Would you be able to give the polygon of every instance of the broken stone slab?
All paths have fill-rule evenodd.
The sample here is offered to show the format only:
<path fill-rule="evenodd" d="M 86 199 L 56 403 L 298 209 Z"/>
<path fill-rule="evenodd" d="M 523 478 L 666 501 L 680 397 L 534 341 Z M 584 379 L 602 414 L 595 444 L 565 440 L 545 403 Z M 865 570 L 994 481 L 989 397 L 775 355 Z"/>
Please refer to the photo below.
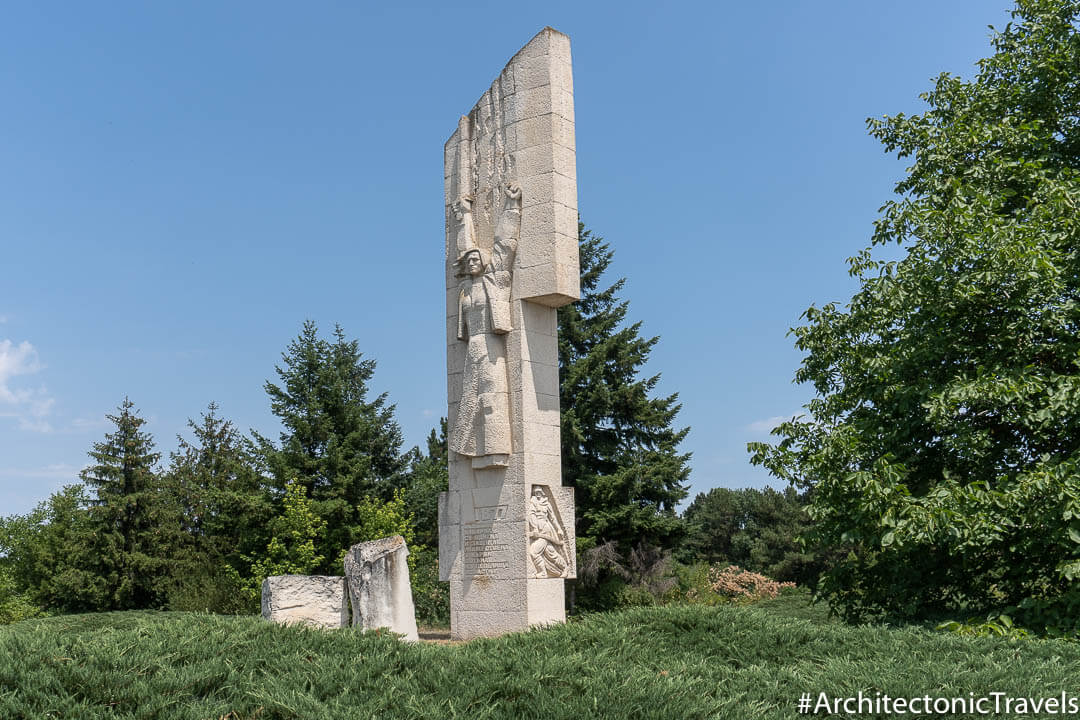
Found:
<path fill-rule="evenodd" d="M 303 624 L 326 628 L 337 628 L 348 627 L 349 623 L 345 578 L 340 576 L 279 575 L 266 578 L 263 583 L 261 598 L 262 616 L 266 619 L 283 624 Z"/>
<path fill-rule="evenodd" d="M 407 562 L 408 552 L 404 538 L 398 535 L 358 544 L 351 547 L 344 557 L 344 567 L 353 611 L 353 625 L 368 630 L 379 628 L 386 628 L 412 642 L 418 641 L 417 628 Z"/>

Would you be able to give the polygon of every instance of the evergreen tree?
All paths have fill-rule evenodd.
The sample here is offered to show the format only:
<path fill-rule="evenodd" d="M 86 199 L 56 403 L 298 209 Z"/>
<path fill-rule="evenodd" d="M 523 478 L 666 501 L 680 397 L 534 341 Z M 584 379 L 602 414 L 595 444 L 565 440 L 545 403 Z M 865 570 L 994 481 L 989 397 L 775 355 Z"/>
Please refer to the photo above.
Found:
<path fill-rule="evenodd" d="M 268 382 L 264 386 L 271 399 L 271 408 L 285 426 L 277 445 L 256 434 L 256 440 L 279 490 L 294 476 L 306 490 L 316 514 L 328 523 L 317 553 L 324 558 L 321 571 L 336 572 L 335 560 L 360 536 L 358 504 L 370 494 L 388 501 L 404 481 L 405 459 L 399 451 L 403 437 L 385 393 L 368 401 L 368 385 L 375 371 L 375 361 L 361 357 L 356 340 L 347 341 L 341 327 L 336 325 L 332 342 L 321 339 L 314 321 L 306 321 L 301 332 L 282 355 L 283 365 L 275 368 L 282 385 Z"/>
<path fill-rule="evenodd" d="M 211 401 L 199 424 L 189 419 L 188 426 L 194 435 L 192 442 L 178 435 L 178 450 L 172 454 L 167 483 L 182 509 L 183 547 L 174 555 L 173 570 L 174 579 L 169 605 L 175 609 L 207 609 L 219 612 L 239 610 L 230 602 L 229 577 L 225 565 L 243 576 L 248 570 L 247 558 L 266 546 L 268 540 L 266 526 L 272 510 L 250 443 L 238 433 L 233 424 L 217 415 L 218 406 Z"/>
<path fill-rule="evenodd" d="M 438 435 L 434 427 L 430 432 L 426 442 L 427 446 L 427 457 L 433 461 L 445 466 L 448 462 L 448 444 L 447 440 L 448 426 L 446 417 L 440 418 L 440 426 Z"/>
<path fill-rule="evenodd" d="M 418 620 L 430 623 L 443 624 L 449 621 L 449 585 L 438 581 L 438 494 L 448 489 L 447 419 L 443 417 L 437 431 L 433 427 L 426 441 L 426 453 L 415 446 L 409 453 L 409 468 L 408 482 L 402 495 L 403 507 L 397 514 L 412 520 L 415 543 L 410 545 L 410 576 Z"/>
<path fill-rule="evenodd" d="M 104 607 L 114 609 L 148 608 L 158 606 L 164 599 L 164 580 L 168 572 L 168 557 L 178 539 L 180 512 L 168 493 L 164 492 L 155 467 L 161 455 L 155 451 L 152 436 L 142 429 L 146 421 L 139 417 L 131 401 L 126 397 L 118 409 L 120 414 L 106 416 L 115 426 L 115 432 L 107 433 L 104 442 L 95 443 L 89 454 L 94 462 L 79 474 L 83 482 L 92 492 L 89 510 L 93 562 L 97 565 L 91 572 L 104 580 Z"/>
<path fill-rule="evenodd" d="M 671 549 L 681 534 L 681 522 L 675 512 L 676 505 L 686 494 L 684 483 L 689 475 L 689 455 L 677 450 L 690 428 L 673 428 L 679 408 L 676 395 L 660 398 L 650 397 L 660 376 L 638 377 L 659 337 L 643 338 L 639 335 L 640 323 L 625 324 L 629 304 L 617 297 L 625 282 L 624 278 L 601 290 L 601 279 L 614 257 L 609 245 L 579 224 L 581 300 L 558 310 L 562 459 L 563 481 L 576 488 L 577 534 L 580 550 L 604 542 L 615 541 L 624 555 L 639 544 Z"/>

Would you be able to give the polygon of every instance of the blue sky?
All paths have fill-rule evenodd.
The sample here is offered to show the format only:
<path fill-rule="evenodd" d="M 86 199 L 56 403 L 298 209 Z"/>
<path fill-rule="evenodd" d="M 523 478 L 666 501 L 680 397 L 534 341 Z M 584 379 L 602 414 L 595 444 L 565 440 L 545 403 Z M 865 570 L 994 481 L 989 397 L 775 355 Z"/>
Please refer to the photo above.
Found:
<path fill-rule="evenodd" d="M 372 390 L 389 393 L 409 446 L 419 444 L 445 411 L 442 143 L 516 50 L 547 24 L 570 35 L 574 60 L 579 207 L 583 221 L 616 249 L 610 280 L 625 277 L 631 317 L 647 335 L 661 335 L 646 372 L 662 374 L 659 393 L 679 392 L 692 460 L 691 494 L 715 487 L 763 486 L 771 478 L 747 463 L 746 442 L 765 438 L 774 419 L 795 414 L 811 392 L 791 384 L 800 356 L 787 333 L 808 305 L 849 299 L 854 289 L 844 260 L 867 245 L 875 216 L 905 167 L 865 134 L 866 117 L 921 111 L 919 96 L 942 70 L 971 77 L 976 60 L 990 53 L 988 25 L 1004 26 L 1010 7 L 1002 0 L 907 0 L 902 3 L 859 2 L 695 3 L 359 3 L 355 2 L 5 3 L 0 41 L 0 515 L 25 512 L 76 475 L 109 426 L 103 417 L 130 396 L 166 458 L 178 434 L 213 401 L 239 427 L 277 436 L 263 385 L 307 317 L 328 333 L 337 322 L 378 365 Z"/>

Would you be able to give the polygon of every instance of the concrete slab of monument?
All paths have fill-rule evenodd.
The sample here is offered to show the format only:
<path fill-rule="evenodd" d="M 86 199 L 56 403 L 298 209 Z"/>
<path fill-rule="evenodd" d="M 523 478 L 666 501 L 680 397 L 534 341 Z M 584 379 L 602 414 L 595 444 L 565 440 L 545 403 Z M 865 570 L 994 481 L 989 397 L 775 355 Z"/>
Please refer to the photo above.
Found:
<path fill-rule="evenodd" d="M 302 624 L 326 628 L 340 628 L 349 626 L 348 606 L 346 591 L 346 578 L 339 576 L 280 575 L 268 577 L 263 581 L 261 601 L 262 616 L 266 619 L 283 624 Z"/>
<path fill-rule="evenodd" d="M 409 553 L 403 536 L 397 535 L 351 546 L 345 556 L 344 565 L 353 613 L 353 625 L 368 630 L 386 628 L 411 642 L 418 641 L 418 635 L 407 561 Z"/>

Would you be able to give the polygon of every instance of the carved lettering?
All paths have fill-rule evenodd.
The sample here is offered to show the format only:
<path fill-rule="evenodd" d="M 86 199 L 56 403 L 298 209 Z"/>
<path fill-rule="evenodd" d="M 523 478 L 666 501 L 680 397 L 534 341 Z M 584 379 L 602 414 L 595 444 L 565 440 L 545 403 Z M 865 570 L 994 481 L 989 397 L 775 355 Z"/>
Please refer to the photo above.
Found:
<path fill-rule="evenodd" d="M 510 546 L 506 543 L 498 542 L 493 531 L 493 524 L 483 527 L 465 528 L 464 533 L 464 569 L 466 573 L 474 575 L 485 575 L 498 570 L 506 570 L 510 568 L 509 556 Z"/>
<path fill-rule="evenodd" d="M 506 514 L 507 509 L 507 505 L 497 505 L 493 506 L 478 506 L 474 507 L 474 519 L 469 523 L 490 522 L 504 519 Z"/>

